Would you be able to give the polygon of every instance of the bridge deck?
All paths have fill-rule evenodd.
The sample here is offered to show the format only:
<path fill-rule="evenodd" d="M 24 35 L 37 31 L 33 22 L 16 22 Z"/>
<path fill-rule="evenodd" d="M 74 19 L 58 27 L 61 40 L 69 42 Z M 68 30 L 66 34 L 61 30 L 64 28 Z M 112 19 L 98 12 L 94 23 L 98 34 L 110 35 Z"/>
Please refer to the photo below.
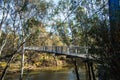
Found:
<path fill-rule="evenodd" d="M 64 46 L 43 46 L 39 47 L 24 47 L 25 50 L 31 50 L 39 52 L 50 53 L 57 55 L 64 55 L 72 57 L 84 58 L 82 59 L 88 58 L 88 47 L 82 47 L 74 46 L 70 47 Z M 93 58 L 89 56 L 90 60 L 91 59 Z"/>

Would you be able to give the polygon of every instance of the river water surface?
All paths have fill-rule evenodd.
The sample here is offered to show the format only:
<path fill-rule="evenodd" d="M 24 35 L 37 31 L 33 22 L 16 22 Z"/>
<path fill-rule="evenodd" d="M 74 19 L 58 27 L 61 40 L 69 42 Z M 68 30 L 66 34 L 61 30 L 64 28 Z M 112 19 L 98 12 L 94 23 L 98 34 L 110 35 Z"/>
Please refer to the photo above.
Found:
<path fill-rule="evenodd" d="M 23 80 L 76 80 L 76 76 L 74 71 L 72 70 L 68 70 L 70 71 L 57 71 L 59 72 L 48 71 L 40 72 L 42 71 L 37 72 L 33 72 L 27 75 L 25 75 Z M 7 75 L 5 80 L 19 80 L 19 75 L 17 74 L 11 74 Z M 80 80 L 87 80 L 85 78 L 85 74 L 84 70 L 80 69 L 79 72 L 80 76 Z"/>

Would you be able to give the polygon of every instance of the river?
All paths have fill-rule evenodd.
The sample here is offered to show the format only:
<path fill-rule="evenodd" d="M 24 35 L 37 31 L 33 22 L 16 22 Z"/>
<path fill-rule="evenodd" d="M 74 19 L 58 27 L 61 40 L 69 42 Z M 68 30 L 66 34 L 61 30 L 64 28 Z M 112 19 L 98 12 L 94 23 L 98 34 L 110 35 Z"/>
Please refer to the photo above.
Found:
<path fill-rule="evenodd" d="M 23 80 L 76 80 L 75 71 L 74 73 L 73 69 L 71 69 L 67 71 L 60 71 L 56 72 L 50 71 L 45 71 L 43 72 L 44 71 L 40 72 L 42 71 L 33 72 L 29 73 L 31 74 L 25 75 Z M 19 76 L 16 72 L 16 74 L 11 74 L 7 75 L 5 80 L 19 80 Z M 82 69 L 80 69 L 79 72 L 80 76 L 80 80 L 86 80 L 85 77 L 85 71 Z"/>

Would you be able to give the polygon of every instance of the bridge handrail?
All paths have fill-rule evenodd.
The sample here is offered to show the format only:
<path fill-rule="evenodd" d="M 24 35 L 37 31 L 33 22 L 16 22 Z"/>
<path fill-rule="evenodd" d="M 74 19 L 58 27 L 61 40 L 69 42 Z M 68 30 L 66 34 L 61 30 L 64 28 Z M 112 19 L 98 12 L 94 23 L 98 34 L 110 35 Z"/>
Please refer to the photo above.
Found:
<path fill-rule="evenodd" d="M 70 54 L 71 53 L 80 54 L 83 53 L 81 54 L 85 53 L 83 54 L 87 53 L 84 51 L 90 47 L 80 46 L 44 46 L 36 47 L 30 46 L 28 47 L 24 47 L 25 50 L 31 50 L 44 51 L 45 53 L 45 51 L 49 52 L 60 53 Z"/>

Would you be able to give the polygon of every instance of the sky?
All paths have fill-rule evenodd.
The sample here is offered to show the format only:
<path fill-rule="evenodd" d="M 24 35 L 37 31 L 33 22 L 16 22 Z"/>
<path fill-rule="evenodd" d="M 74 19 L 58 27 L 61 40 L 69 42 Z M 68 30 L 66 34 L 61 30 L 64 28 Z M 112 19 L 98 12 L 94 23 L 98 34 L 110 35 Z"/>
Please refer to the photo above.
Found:
<path fill-rule="evenodd" d="M 52 0 L 56 3 L 58 3 L 59 0 Z"/>

